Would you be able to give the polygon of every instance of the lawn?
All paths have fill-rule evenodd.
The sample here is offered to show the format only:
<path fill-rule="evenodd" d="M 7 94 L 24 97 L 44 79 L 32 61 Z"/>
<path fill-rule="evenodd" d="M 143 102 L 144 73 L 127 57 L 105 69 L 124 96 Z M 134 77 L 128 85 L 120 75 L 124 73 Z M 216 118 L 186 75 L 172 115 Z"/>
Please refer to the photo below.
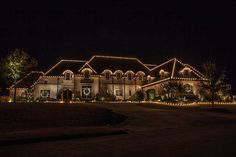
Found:
<path fill-rule="evenodd" d="M 45 114 L 43 119 L 49 119 L 47 123 L 54 127 L 57 122 L 58 127 L 72 125 L 66 121 L 74 117 L 91 117 L 86 120 L 86 125 L 81 122 L 77 122 L 78 124 L 74 122 L 72 126 L 91 126 L 95 124 L 100 125 L 106 125 L 109 118 L 120 119 L 115 117 L 120 114 L 128 117 L 123 123 L 109 127 L 110 128 L 125 130 L 127 134 L 119 134 L 115 136 L 102 136 L 94 138 L 76 138 L 64 140 L 51 141 L 7 146 L 1 147 L 0 154 L 4 156 L 35 156 L 39 157 L 56 156 L 86 156 L 111 157 L 130 156 L 141 157 L 146 156 L 151 157 L 162 156 L 175 157 L 179 156 L 184 157 L 210 157 L 208 156 L 220 157 L 224 156 L 231 157 L 236 157 L 236 151 L 235 147 L 236 143 L 236 109 L 235 105 L 216 105 L 216 109 L 212 110 L 209 106 L 202 105 L 195 107 L 178 107 L 147 103 L 143 104 L 127 103 L 88 103 L 90 104 L 73 105 L 65 104 L 61 105 L 45 104 L 32 105 L 33 110 L 28 106 L 23 105 L 15 106 L 8 106 L 4 105 L 0 107 L 6 111 L 0 113 L 15 109 L 14 113 L 18 112 L 24 114 L 31 111 L 33 120 L 26 118 L 30 125 L 37 117 L 43 122 L 42 118 L 32 113 Z M 20 123 L 24 124 L 22 117 L 18 115 L 21 119 Z M 29 110 L 20 111 L 20 108 L 25 108 Z M 35 127 L 39 126 L 40 122 L 37 122 Z M 76 114 L 71 117 L 70 112 Z M 43 127 L 48 127 L 44 123 Z M 64 118 L 68 119 L 63 122 Z M 112 111 L 119 114 L 114 114 Z M 61 113 L 64 116 L 60 117 Z M 100 120 L 95 117 L 101 118 Z M 111 124 L 117 124 L 116 122 Z M 1 127 L 5 125 L 1 124 Z M 87 120 L 91 118 L 92 120 Z"/>
<path fill-rule="evenodd" d="M 50 128 L 61 127 L 74 127 L 97 126 L 101 126 L 114 125 L 119 123 L 123 121 L 126 117 L 122 115 L 115 113 L 108 109 L 97 107 L 91 104 L 0 104 L 0 132 L 6 132 L 27 130 L 34 129 Z"/>

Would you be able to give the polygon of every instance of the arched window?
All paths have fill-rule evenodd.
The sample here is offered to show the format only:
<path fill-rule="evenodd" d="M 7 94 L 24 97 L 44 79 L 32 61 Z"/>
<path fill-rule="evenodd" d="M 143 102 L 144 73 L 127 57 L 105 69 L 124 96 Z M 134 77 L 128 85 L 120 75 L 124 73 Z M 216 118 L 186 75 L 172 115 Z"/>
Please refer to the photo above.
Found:
<path fill-rule="evenodd" d="M 90 76 L 90 73 L 87 69 L 84 73 L 84 76 L 87 80 Z"/>
<path fill-rule="evenodd" d="M 120 72 L 117 72 L 116 74 L 116 78 L 119 79 L 121 79 L 122 75 Z"/>
<path fill-rule="evenodd" d="M 186 67 L 184 68 L 179 72 L 183 75 L 182 76 L 188 77 L 186 76 L 190 76 L 191 72 L 191 69 L 187 67 Z"/>
<path fill-rule="evenodd" d="M 131 73 L 127 73 L 129 74 L 127 76 L 128 80 L 132 80 L 133 76 Z"/>
<path fill-rule="evenodd" d="M 66 74 L 65 72 L 65 79 L 67 80 L 71 80 L 71 75 L 68 71 Z"/>
<path fill-rule="evenodd" d="M 107 72 L 105 73 L 105 77 L 107 80 L 110 79 L 110 74 L 111 73 Z"/>
<path fill-rule="evenodd" d="M 141 81 L 143 80 L 143 75 L 141 74 L 138 75 L 138 80 Z"/>
<path fill-rule="evenodd" d="M 66 80 L 71 80 L 73 76 L 73 72 L 70 70 L 65 70 L 63 73 L 65 81 Z"/>
<path fill-rule="evenodd" d="M 165 76 L 165 72 L 162 68 L 159 72 L 160 78 L 164 78 Z"/>
<path fill-rule="evenodd" d="M 136 74 L 137 78 L 139 81 L 143 81 L 145 74 L 144 72 L 140 71 L 139 70 Z"/>

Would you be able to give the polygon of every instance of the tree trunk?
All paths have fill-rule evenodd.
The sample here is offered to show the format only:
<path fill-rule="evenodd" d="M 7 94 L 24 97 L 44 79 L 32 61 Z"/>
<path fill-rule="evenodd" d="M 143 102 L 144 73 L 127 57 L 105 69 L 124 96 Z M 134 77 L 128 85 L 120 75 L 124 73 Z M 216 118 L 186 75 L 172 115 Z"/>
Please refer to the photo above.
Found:
<path fill-rule="evenodd" d="M 16 81 L 14 81 L 14 95 L 13 102 L 16 103 Z"/>
<path fill-rule="evenodd" d="M 211 97 L 211 99 L 212 108 L 213 110 L 215 106 L 214 103 L 214 99 L 215 95 L 213 91 Z"/>

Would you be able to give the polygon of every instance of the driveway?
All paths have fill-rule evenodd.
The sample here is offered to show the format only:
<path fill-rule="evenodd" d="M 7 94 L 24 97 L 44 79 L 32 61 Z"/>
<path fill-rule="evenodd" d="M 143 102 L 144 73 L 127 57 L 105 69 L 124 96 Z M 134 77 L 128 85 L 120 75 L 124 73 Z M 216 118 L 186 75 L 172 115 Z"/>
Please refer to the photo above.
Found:
<path fill-rule="evenodd" d="M 32 144 L 16 145 L 0 147 L 0 152 L 1 156 L 13 157 L 20 156 L 46 157 L 51 156 L 66 157 L 70 156 L 89 157 L 95 156 L 102 157 L 133 157 L 131 156 L 140 157 L 158 157 L 156 156 L 171 157 L 182 156 L 190 157 L 197 156 L 195 157 L 210 156 L 219 157 L 224 156 L 231 157 L 236 157 L 236 133 L 236 116 L 235 112 L 226 113 L 224 112 L 213 112 L 202 110 L 180 109 L 166 109 L 145 107 L 135 104 L 108 104 L 97 104 L 98 107 L 104 107 L 125 115 L 129 117 L 126 121 L 118 125 L 112 127 L 124 129 L 129 133 L 127 134 L 94 138 L 74 139 L 68 140 L 37 143 Z"/>

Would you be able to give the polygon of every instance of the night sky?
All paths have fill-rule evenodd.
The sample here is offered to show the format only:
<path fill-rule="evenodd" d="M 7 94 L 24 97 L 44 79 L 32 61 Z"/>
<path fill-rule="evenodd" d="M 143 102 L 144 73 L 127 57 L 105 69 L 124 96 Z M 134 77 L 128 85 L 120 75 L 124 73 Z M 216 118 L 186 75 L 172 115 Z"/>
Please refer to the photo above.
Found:
<path fill-rule="evenodd" d="M 39 68 L 45 71 L 48 67 L 54 65 L 60 58 L 69 59 L 88 59 L 92 55 L 97 54 L 123 56 L 137 57 L 146 63 L 153 63 L 158 64 L 171 58 L 176 57 L 183 61 L 199 68 L 201 64 L 209 60 L 214 60 L 217 64 L 226 68 L 228 78 L 234 89 L 236 88 L 236 74 L 234 68 L 236 64 L 235 58 L 236 46 L 236 2 L 231 1 L 219 3 L 215 1 L 214 3 L 206 2 L 202 3 L 198 1 L 194 2 L 167 1 L 163 2 L 150 3 L 143 1 L 139 3 L 136 1 L 102 2 L 102 1 L 75 3 L 55 1 L 51 1 L 43 4 L 42 2 L 17 2 L 8 4 L 1 2 L 0 11 L 0 57 L 4 57 L 9 51 L 15 48 L 20 48 L 28 53 L 39 61 Z"/>

